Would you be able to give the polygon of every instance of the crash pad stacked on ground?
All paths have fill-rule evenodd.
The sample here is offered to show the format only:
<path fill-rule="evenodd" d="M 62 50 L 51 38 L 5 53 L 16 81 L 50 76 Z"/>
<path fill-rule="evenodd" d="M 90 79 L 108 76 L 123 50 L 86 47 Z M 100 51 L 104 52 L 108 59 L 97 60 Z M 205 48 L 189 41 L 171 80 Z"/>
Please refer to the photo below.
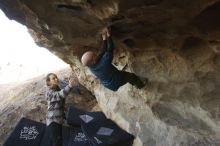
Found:
<path fill-rule="evenodd" d="M 109 120 L 104 120 L 106 121 L 98 121 L 88 124 L 83 124 L 82 127 L 83 132 L 85 133 L 92 145 L 93 146 L 127 146 L 132 145 L 134 137 L 135 136 L 131 135 L 116 125 L 113 121 Z"/>
<path fill-rule="evenodd" d="M 106 118 L 102 112 L 88 112 L 78 109 L 74 107 L 70 107 L 67 114 L 67 123 L 72 126 L 63 126 L 63 146 L 131 146 L 133 142 L 134 136 L 130 134 L 123 130 L 112 121 Z M 3 145 L 4 146 L 52 146 L 47 129 L 45 124 L 31 120 L 26 118 L 22 118 L 7 139 Z"/>
<path fill-rule="evenodd" d="M 43 137 L 44 133 L 46 127 L 45 124 L 34 121 L 24 118 L 22 118 L 18 123 L 8 138 L 5 142 L 3 146 L 39 146 Z"/>
<path fill-rule="evenodd" d="M 74 107 L 70 107 L 68 111 L 67 118 L 67 123 L 71 125 L 77 126 L 81 126 L 83 132 L 89 140 L 91 145 L 94 146 L 127 146 L 132 145 L 134 137 L 134 136 L 130 134 L 123 130 L 118 126 L 111 120 L 107 119 L 103 113 L 101 112 L 86 112 L 82 110 L 78 109 Z"/>
<path fill-rule="evenodd" d="M 72 106 L 70 107 L 69 108 L 67 114 L 67 123 L 70 125 L 79 127 L 83 124 L 87 124 L 98 121 L 105 121 L 106 119 L 106 115 L 105 117 L 104 113 L 100 112 L 87 112 L 79 109 Z"/>
<path fill-rule="evenodd" d="M 63 126 L 62 130 L 63 138 L 63 146 L 91 146 L 88 139 L 82 131 L 81 128 L 75 127 L 69 127 Z M 47 130 L 46 130 L 44 134 L 44 136 L 40 145 L 41 146 L 52 146 L 52 144 L 50 140 L 49 139 L 49 134 Z"/>

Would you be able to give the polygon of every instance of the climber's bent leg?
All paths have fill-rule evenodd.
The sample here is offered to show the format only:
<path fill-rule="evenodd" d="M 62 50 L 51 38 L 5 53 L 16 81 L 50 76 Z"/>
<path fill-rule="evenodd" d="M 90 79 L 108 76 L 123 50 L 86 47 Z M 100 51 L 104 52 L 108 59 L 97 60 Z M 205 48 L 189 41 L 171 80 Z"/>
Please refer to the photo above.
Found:
<path fill-rule="evenodd" d="M 122 81 L 122 85 L 126 84 L 128 82 L 134 86 L 135 86 L 140 89 L 141 88 L 143 88 L 145 84 L 142 82 L 140 78 L 133 73 L 125 72 L 126 71 L 121 71 L 122 75 L 122 79 L 123 77 Z"/>

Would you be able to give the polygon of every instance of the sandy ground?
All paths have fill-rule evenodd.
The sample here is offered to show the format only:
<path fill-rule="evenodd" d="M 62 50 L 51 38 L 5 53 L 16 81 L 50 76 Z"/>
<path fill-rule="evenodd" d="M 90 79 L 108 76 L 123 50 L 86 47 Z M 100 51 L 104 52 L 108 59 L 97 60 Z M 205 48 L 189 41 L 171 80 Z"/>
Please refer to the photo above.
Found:
<path fill-rule="evenodd" d="M 26 117 L 31 119 L 45 123 L 45 118 L 47 103 L 44 97 L 45 92 L 46 88 L 45 83 L 45 76 L 41 76 L 33 79 L 28 80 L 21 83 L 2 85 L 0 87 L 0 130 L 0 146 L 2 146 L 4 142 L 17 123 L 22 117 Z M 100 109 L 95 98 L 85 87 L 81 86 L 77 89 L 67 98 L 66 103 L 66 107 L 73 105 L 80 108 L 90 111 L 99 111 Z M 70 72 L 69 68 L 61 71 L 56 72 L 59 78 L 63 79 L 69 76 Z"/>

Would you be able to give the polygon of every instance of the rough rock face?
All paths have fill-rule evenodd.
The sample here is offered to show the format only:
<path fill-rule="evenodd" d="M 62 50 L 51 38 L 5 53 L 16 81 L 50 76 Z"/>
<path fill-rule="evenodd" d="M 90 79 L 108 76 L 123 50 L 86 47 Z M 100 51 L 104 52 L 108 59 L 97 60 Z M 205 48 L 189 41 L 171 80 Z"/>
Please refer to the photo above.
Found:
<path fill-rule="evenodd" d="M 193 146 L 197 145 L 202 146 L 215 146 L 220 145 L 220 47 L 220 0 L 49 0 L 45 1 L 41 0 L 0 0 L 0 7 L 10 19 L 13 19 L 27 26 L 36 43 L 48 49 L 66 62 L 72 65 L 73 71 L 78 74 L 82 83 L 94 93 L 100 106 L 107 116 L 115 121 L 122 127 L 136 136 L 134 146 Z M 89 49 L 97 52 L 100 45 L 100 38 L 98 31 L 104 26 L 109 26 L 116 44 L 115 54 L 113 64 L 120 69 L 123 68 L 140 76 L 149 78 L 150 82 L 145 88 L 140 90 L 127 84 L 119 89 L 118 92 L 113 92 L 103 87 L 99 82 L 88 70 L 80 64 L 79 60 L 83 52 Z"/>

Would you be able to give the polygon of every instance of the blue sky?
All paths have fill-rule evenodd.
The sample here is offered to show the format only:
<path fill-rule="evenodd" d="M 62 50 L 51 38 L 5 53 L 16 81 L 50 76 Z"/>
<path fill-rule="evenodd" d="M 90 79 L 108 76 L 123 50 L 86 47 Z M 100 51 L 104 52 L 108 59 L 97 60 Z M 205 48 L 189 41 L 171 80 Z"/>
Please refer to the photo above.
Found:
<path fill-rule="evenodd" d="M 68 66 L 68 65 L 44 48 L 40 47 L 36 45 L 28 32 L 26 27 L 14 21 L 9 20 L 0 9 L 0 85 L 5 83 L 22 81 L 42 74 L 45 74 L 51 71 L 60 69 Z"/>

